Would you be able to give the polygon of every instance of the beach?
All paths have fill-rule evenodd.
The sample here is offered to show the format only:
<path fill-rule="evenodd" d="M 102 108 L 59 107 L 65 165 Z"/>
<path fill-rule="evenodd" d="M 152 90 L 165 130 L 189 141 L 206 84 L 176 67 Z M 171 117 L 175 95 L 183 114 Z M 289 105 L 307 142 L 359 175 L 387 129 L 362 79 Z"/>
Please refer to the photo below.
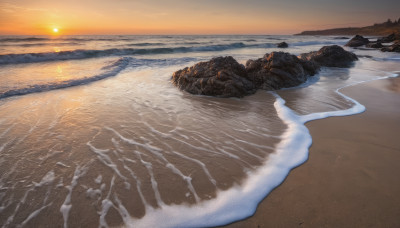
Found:
<path fill-rule="evenodd" d="M 397 137 L 400 130 L 400 78 L 379 80 L 345 88 L 341 92 L 355 99 L 367 107 L 363 114 L 341 117 L 332 117 L 320 120 L 312 121 L 306 124 L 313 138 L 313 143 L 310 149 L 308 162 L 292 170 L 283 183 L 269 194 L 259 205 L 254 216 L 242 221 L 228 225 L 227 227 L 400 227 L 400 221 L 400 178 L 398 174 L 400 170 L 400 142 Z"/>
<path fill-rule="evenodd" d="M 376 80 L 395 76 L 399 70 L 399 54 L 344 47 L 360 57 L 348 67 L 323 67 L 313 76 L 308 76 L 300 84 L 284 86 L 282 90 L 270 91 L 260 89 L 247 96 L 226 98 L 192 94 L 178 88 L 171 79 L 176 71 L 221 56 L 232 56 L 231 61 L 242 70 L 249 59 L 256 60 L 268 53 L 287 52 L 286 56 L 296 60 L 299 54 L 319 50 L 324 46 L 335 45 L 342 46 L 348 41 L 337 37 L 228 35 L 224 36 L 177 36 L 88 35 L 84 36 L 61 36 L 57 38 L 42 36 L 1 36 L 0 53 L 0 224 L 4 227 L 100 227 L 214 227 L 242 220 L 257 212 L 254 218 L 232 225 L 241 227 L 306 225 L 325 226 L 341 225 L 346 218 L 354 225 L 365 224 L 364 220 L 389 222 L 396 217 L 386 208 L 396 204 L 395 189 L 390 192 L 396 176 L 380 174 L 377 165 L 392 169 L 398 161 L 382 152 L 377 155 L 376 148 L 400 148 L 390 144 L 396 142 L 396 134 L 386 131 L 391 128 L 395 132 L 398 119 L 398 94 L 387 89 L 398 90 L 398 80 Z M 290 45 L 284 49 L 278 48 L 277 44 L 284 41 Z M 384 190 L 387 195 L 384 201 L 380 195 Z M 373 118 L 365 119 L 368 113 L 374 113 Z M 356 142 L 363 146 L 349 145 Z M 315 157 L 320 150 L 322 157 Z M 357 185 L 354 190 L 349 183 Z"/>
<path fill-rule="evenodd" d="M 105 1 L 0 0 L 0 228 L 76 228 L 128 228 L 285 227 L 391 227 L 400 227 L 400 137 L 400 0 L 369 1 L 359 4 L 342 0 L 334 1 L 217 1 L 213 0 L 195 1 Z"/>

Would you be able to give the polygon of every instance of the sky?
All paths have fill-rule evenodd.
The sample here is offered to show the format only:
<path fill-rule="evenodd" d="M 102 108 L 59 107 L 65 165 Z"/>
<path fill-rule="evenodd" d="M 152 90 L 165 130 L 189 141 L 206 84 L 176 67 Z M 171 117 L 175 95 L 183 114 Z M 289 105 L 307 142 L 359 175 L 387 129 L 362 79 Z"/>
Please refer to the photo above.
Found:
<path fill-rule="evenodd" d="M 292 34 L 307 30 L 313 30 L 340 27 L 350 27 L 365 26 L 385 21 L 389 18 L 396 20 L 400 18 L 400 0 L 307 0 L 162 0 L 24 0 L 0 0 L 0 35 L 10 34 L 21 35 L 49 35 L 54 33 L 53 29 L 57 28 L 59 34 L 69 35 L 78 34 Z"/>

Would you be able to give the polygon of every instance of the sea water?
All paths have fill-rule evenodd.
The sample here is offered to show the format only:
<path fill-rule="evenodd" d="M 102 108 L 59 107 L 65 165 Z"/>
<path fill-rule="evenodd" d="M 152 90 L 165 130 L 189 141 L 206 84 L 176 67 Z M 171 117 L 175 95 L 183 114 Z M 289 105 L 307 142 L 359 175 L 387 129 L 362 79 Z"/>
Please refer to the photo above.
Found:
<path fill-rule="evenodd" d="M 198 227 L 222 225 L 248 217 L 255 211 L 258 203 L 274 188 L 282 182 L 290 170 L 306 161 L 312 138 L 303 123 L 330 116 L 340 116 L 354 114 L 364 111 L 364 106 L 340 93 L 340 88 L 351 86 L 362 82 L 395 76 L 400 69 L 400 55 L 372 50 L 346 49 L 359 55 L 360 60 L 351 68 L 324 68 L 307 82 L 299 87 L 272 92 L 259 90 L 256 94 L 242 98 L 217 98 L 193 95 L 180 91 L 170 83 L 170 79 L 174 71 L 217 56 L 232 56 L 244 65 L 247 59 L 255 59 L 273 51 L 285 51 L 296 55 L 320 49 L 323 45 L 344 44 L 349 40 L 332 37 L 294 36 L 66 36 L 56 37 L 34 36 L 0 36 L 0 223 L 2 227 L 60 227 L 100 227 L 116 226 L 139 227 Z M 284 41 L 290 44 L 288 49 L 278 49 L 275 44 Z"/>

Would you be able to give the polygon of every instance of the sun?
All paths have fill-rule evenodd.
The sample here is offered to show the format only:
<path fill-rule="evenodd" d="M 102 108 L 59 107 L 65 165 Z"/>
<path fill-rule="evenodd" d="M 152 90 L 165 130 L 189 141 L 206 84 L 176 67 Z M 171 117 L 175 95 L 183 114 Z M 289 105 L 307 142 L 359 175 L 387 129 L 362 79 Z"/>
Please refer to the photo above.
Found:
<path fill-rule="evenodd" d="M 57 28 L 53 28 L 53 32 L 56 33 L 60 32 L 59 31 L 59 29 Z"/>

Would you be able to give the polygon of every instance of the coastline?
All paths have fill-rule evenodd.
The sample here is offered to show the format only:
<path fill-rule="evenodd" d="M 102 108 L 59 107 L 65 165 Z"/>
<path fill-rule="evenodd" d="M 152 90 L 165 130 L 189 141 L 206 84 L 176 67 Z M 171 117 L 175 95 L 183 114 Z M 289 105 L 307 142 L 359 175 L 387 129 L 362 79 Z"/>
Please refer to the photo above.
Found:
<path fill-rule="evenodd" d="M 33 88 L 32 94 L 19 97 L 3 99 L 0 111 L 8 118 L 0 119 L 2 136 L 0 146 L 5 145 L 0 161 L 3 173 L 4 189 L 7 206 L 1 211 L 0 222 L 10 227 L 26 224 L 30 226 L 46 226 L 48 216 L 53 217 L 53 224 L 60 224 L 97 226 L 107 224 L 111 226 L 166 227 L 182 226 L 203 227 L 224 224 L 251 216 L 268 193 L 283 182 L 291 169 L 303 164 L 307 159 L 312 140 L 310 133 L 304 124 L 307 120 L 321 118 L 327 115 L 344 115 L 363 111 L 364 107 L 359 104 L 349 109 L 352 98 L 344 99 L 334 90 L 388 74 L 379 70 L 393 71 L 398 69 L 390 54 L 370 51 L 372 57 L 377 57 L 380 61 L 364 58 L 352 69 L 328 69 L 320 78 L 316 77 L 311 80 L 315 85 L 302 84 L 299 88 L 271 92 L 261 91 L 251 97 L 242 99 L 224 99 L 184 94 L 170 84 L 171 72 L 212 56 L 214 52 L 204 51 L 189 58 L 183 53 L 159 57 L 159 53 L 145 53 L 143 57 L 119 56 L 98 57 L 61 62 L 50 59 L 37 64 L 14 63 L 4 68 L 2 80 L 11 88 L 26 79 L 20 88 Z M 208 47 L 219 47 L 232 38 L 228 50 L 214 50 L 219 53 L 230 53 L 242 62 L 246 59 L 255 59 L 276 48 L 252 48 L 253 43 L 275 42 L 285 38 L 295 44 L 284 51 L 306 53 L 322 44 L 343 43 L 332 38 L 308 37 L 239 37 L 247 45 L 240 49 L 235 48 L 238 37 L 208 37 L 207 39 L 218 42 Z M 34 89 L 51 88 L 44 81 L 49 80 L 51 85 L 63 85 L 82 80 L 82 75 L 73 72 L 87 72 L 89 76 L 87 82 L 67 89 L 52 87 L 54 91 L 42 93 Z M 116 77 L 94 83 L 89 82 L 105 74 Z M 200 48 L 204 37 L 194 37 Z M 60 70 L 57 80 L 53 80 L 54 69 Z M 42 76 L 37 79 L 27 72 L 36 72 Z M 115 42 L 106 42 L 112 45 L 118 45 L 120 37 L 115 37 Z M 297 116 L 291 108 L 306 116 Z M 181 43 L 180 37 L 170 42 Z M 260 219 L 254 223 L 254 227 L 264 220 Z M 308 184 L 309 174 L 302 183 Z M 161 43 L 168 38 L 158 37 Z M 108 52 L 108 46 L 99 51 Z M 266 157 L 275 150 L 274 156 Z M 144 38 L 140 43 L 145 43 L 148 38 Z M 50 190 L 52 195 L 43 194 Z M 299 196 L 296 201 L 304 201 Z M 7 69 L 13 69 L 9 75 Z M 77 75 L 69 79 L 68 75 Z"/>
<path fill-rule="evenodd" d="M 400 78 L 391 78 L 364 83 L 341 90 L 344 94 L 357 100 L 368 108 L 365 112 L 357 115 L 341 117 L 332 117 L 322 120 L 312 121 L 306 124 L 313 138 L 313 144 L 310 149 L 308 162 L 292 170 L 284 182 L 274 190 L 259 204 L 255 215 L 245 220 L 230 224 L 226 227 L 353 227 L 357 226 L 368 227 L 400 227 L 400 195 L 400 177 L 394 174 L 400 173 L 400 142 L 397 136 L 400 129 Z"/>

